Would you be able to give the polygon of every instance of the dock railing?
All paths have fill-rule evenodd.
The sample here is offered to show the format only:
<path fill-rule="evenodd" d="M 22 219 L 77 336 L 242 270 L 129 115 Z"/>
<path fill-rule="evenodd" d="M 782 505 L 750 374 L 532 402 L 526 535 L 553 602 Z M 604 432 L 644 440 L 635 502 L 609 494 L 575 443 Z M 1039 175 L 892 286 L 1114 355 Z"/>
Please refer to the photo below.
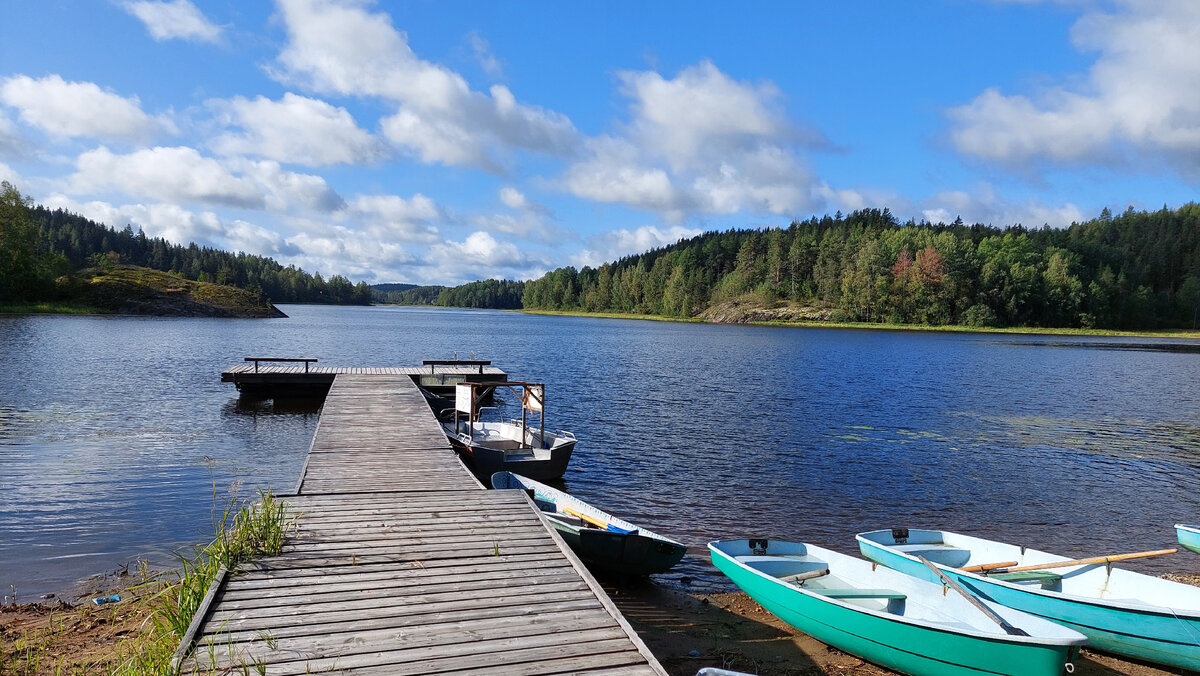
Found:
<path fill-rule="evenodd" d="M 279 362 L 296 363 L 303 362 L 306 375 L 309 371 L 309 364 L 318 362 L 318 358 L 274 358 L 252 357 L 245 357 L 243 361 L 250 362 L 254 362 L 254 372 L 259 373 L 259 362 Z"/>

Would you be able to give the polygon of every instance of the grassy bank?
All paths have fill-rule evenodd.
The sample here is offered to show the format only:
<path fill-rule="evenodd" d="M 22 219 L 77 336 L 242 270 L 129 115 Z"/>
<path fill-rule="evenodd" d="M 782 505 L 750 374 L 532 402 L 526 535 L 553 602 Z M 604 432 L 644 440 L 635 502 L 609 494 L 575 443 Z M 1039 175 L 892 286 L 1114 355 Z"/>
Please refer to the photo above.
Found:
<path fill-rule="evenodd" d="M 222 317 L 280 317 L 285 316 L 260 294 L 231 286 L 192 281 L 165 272 L 132 266 L 82 269 L 55 282 L 54 301 L 0 304 L 0 313 L 117 314 L 164 316 Z"/>
<path fill-rule="evenodd" d="M 78 315 L 101 314 L 110 314 L 110 312 L 95 307 L 65 303 L 30 303 L 0 304 L 0 314 L 73 314 Z"/>
<path fill-rule="evenodd" d="M 239 563 L 261 556 L 277 555 L 282 547 L 284 536 L 293 523 L 287 516 L 287 505 L 264 491 L 257 502 L 234 509 L 231 505 L 220 515 L 214 540 L 188 557 L 181 557 L 181 569 L 162 576 L 151 575 L 144 567 L 117 587 L 95 593 L 96 598 L 120 597 L 118 601 L 49 607 L 39 604 L 0 606 L 0 674 L 19 676 L 94 674 L 141 676 L 172 674 L 171 659 L 208 589 L 222 567 L 232 571 Z M 259 673 L 255 665 L 247 664 L 220 673 L 247 674 Z"/>
<path fill-rule="evenodd" d="M 913 331 L 963 333 L 1086 336 L 1139 337 L 1164 338 L 1185 338 L 1200 339 L 1200 330 L 1189 331 L 1177 329 L 1158 331 L 1132 331 L 1097 329 L 1021 327 L 994 328 L 953 325 L 940 326 L 855 322 L 819 321 L 767 321 L 735 322 L 743 325 L 801 328 L 831 328 L 882 331 Z M 525 314 L 559 316 L 566 316 L 694 323 L 714 323 L 702 318 L 680 318 L 651 315 L 600 312 L 530 310 L 513 310 Z"/>

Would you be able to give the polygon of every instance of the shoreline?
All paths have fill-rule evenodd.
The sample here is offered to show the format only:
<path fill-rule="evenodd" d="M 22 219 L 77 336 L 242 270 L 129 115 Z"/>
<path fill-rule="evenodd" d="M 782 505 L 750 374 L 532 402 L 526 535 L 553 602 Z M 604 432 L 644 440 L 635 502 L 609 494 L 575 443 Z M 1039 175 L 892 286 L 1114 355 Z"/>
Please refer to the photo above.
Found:
<path fill-rule="evenodd" d="M 618 586 L 601 578 L 600 585 L 670 676 L 691 676 L 706 666 L 769 676 L 895 676 L 895 672 L 870 663 L 818 641 L 776 618 L 743 592 L 694 593 L 645 579 Z M 84 672 L 115 673 L 117 666 L 134 658 L 149 639 L 149 624 L 159 587 L 169 571 L 131 571 L 128 567 L 86 578 L 79 587 L 80 600 L 72 604 L 57 598 L 52 601 L 0 606 L 0 672 L 26 675 Z M 1085 649 L 1074 663 L 1078 676 L 1171 676 L 1179 672 Z M 1200 573 L 1166 574 L 1162 577 L 1200 587 Z M 90 603 L 90 597 L 118 594 L 122 600 L 97 606 Z"/>
<path fill-rule="evenodd" d="M 1031 327 L 975 327 L 960 325 L 931 326 L 927 325 L 821 321 L 781 321 L 716 322 L 700 318 L 680 318 L 651 315 L 598 312 L 540 310 L 519 309 L 503 311 L 534 315 L 597 318 L 725 325 L 758 326 L 805 329 L 819 328 L 893 332 L 904 331 L 942 333 L 957 333 L 1063 336 L 1160 338 L 1169 339 L 1200 339 L 1200 330 L 1173 329 L 1158 331 L 1134 331 L 1109 329 L 1055 328 Z"/>

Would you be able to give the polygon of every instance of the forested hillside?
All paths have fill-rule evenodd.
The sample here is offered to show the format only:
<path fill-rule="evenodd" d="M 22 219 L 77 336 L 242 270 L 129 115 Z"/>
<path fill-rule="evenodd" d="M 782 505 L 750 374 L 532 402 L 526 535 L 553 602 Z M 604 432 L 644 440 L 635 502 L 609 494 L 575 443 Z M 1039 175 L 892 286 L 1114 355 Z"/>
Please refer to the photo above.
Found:
<path fill-rule="evenodd" d="M 411 284 L 379 284 L 371 286 L 372 300 L 377 303 L 399 305 L 433 305 L 441 292 L 448 288 L 443 286 L 419 286 Z"/>
<path fill-rule="evenodd" d="M 119 231 L 77 215 L 34 205 L 7 182 L 2 183 L 0 194 L 0 301 L 44 299 L 53 295 L 55 278 L 72 270 L 92 266 L 102 260 L 107 265 L 121 264 L 139 266 L 172 273 L 189 280 L 235 286 L 265 295 L 273 303 L 312 303 L 369 304 L 372 290 L 364 283 L 354 284 L 339 274 L 325 280 L 320 274 L 310 274 L 293 266 L 284 267 L 271 258 L 241 253 L 233 253 L 192 244 L 185 246 L 168 242 L 160 238 L 149 238 L 141 231 L 135 232 L 129 226 Z"/>
<path fill-rule="evenodd" d="M 797 222 L 785 229 L 713 232 L 596 268 L 563 267 L 525 284 L 524 308 L 629 313 L 684 317 L 695 316 L 712 305 L 750 294 L 769 300 L 783 300 L 835 309 L 834 318 L 852 321 L 944 325 L 1126 328 L 1196 327 L 1200 316 L 1200 205 L 1190 203 L 1182 207 L 1149 212 L 1129 210 L 1115 218 L 1106 210 L 1096 219 L 1062 229 L 997 228 L 985 225 L 900 223 L 886 210 L 869 210 Z"/>
<path fill-rule="evenodd" d="M 419 286 L 403 284 L 384 284 L 371 286 L 375 302 L 402 305 L 431 305 L 452 307 L 510 309 L 522 309 L 522 299 L 525 283 L 520 281 L 496 280 L 490 279 L 464 284 L 456 287 L 434 286 Z"/>

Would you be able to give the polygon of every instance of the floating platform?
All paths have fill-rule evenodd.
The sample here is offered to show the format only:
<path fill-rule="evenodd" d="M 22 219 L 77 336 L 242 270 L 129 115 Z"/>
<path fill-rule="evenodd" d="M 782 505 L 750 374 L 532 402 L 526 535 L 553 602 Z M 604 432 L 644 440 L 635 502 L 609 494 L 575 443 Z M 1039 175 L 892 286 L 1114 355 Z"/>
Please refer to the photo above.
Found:
<path fill-rule="evenodd" d="M 484 490 L 453 453 L 408 371 L 396 373 L 335 373 L 295 495 L 281 496 L 297 521 L 280 554 L 245 564 L 217 583 L 176 655 L 185 674 L 248 668 L 251 673 L 282 674 L 327 673 L 383 674 L 486 673 L 527 674 L 666 674 L 584 566 L 545 522 L 524 492 Z"/>

